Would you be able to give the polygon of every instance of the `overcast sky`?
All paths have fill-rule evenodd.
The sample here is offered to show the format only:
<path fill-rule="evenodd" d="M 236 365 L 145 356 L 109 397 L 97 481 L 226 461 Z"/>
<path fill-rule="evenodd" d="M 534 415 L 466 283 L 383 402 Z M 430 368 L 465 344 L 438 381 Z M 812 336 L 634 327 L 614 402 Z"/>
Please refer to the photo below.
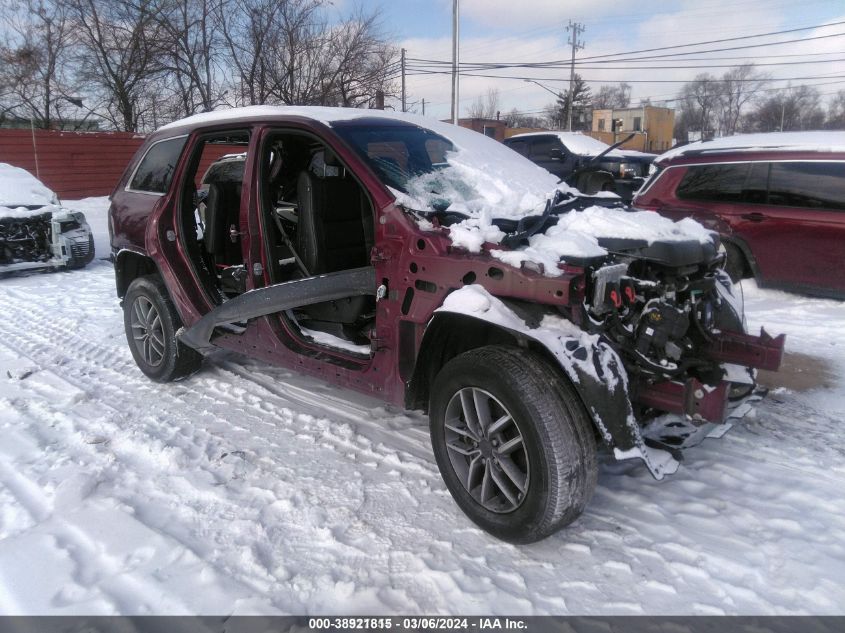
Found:
<path fill-rule="evenodd" d="M 640 0 L 631 3 L 599 2 L 592 0 L 461 0 L 461 62 L 534 62 L 569 59 L 565 28 L 569 19 L 583 24 L 585 49 L 578 56 L 594 56 L 763 33 L 845 21 L 844 0 L 686 0 L 670 1 Z M 787 61 L 813 63 L 759 67 L 773 77 L 798 78 L 793 84 L 816 84 L 824 96 L 845 88 L 845 35 L 780 45 L 694 56 L 699 59 L 721 57 L 730 59 L 682 62 L 670 57 L 663 65 L 732 65 L 747 59 L 760 64 Z M 451 60 L 451 0 L 362 0 L 365 7 L 381 6 L 385 29 L 406 48 L 408 57 Z M 675 97 L 681 83 L 661 83 L 653 80 L 687 80 L 706 69 L 615 70 L 605 68 L 579 71 L 586 78 L 595 92 L 603 82 L 632 81 L 634 104 L 647 95 L 654 101 Z M 461 81 L 461 114 L 490 87 L 499 88 L 502 114 L 515 107 L 523 111 L 538 111 L 555 99 L 550 93 L 523 80 L 464 77 Z M 408 102 L 426 101 L 426 114 L 447 118 L 450 107 L 450 80 L 448 76 L 408 76 Z M 845 32 L 845 24 L 797 33 L 697 47 L 701 49 L 763 43 Z M 540 78 L 548 87 L 565 89 L 569 75 L 568 70 L 511 69 L 500 73 Z M 354 0 L 334 0 L 340 9 Z M 721 75 L 727 68 L 713 68 L 711 72 Z M 827 75 L 831 79 L 802 79 Z M 787 86 L 785 80 L 771 86 Z"/>

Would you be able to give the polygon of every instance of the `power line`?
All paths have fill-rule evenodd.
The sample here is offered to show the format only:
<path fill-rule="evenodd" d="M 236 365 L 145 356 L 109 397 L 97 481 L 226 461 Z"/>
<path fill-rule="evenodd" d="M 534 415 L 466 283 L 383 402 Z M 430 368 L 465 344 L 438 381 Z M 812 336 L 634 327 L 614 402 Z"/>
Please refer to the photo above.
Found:
<path fill-rule="evenodd" d="M 590 79 L 582 78 L 582 81 L 589 83 L 688 83 L 691 79 L 645 79 L 641 80 L 633 79 Z M 460 73 L 464 76 L 497 79 L 506 79 L 553 82 L 562 82 L 569 80 L 554 78 L 480 74 L 476 73 Z M 793 77 L 773 78 L 765 78 L 764 81 L 801 81 L 809 79 L 822 79 L 845 78 L 845 75 L 820 75 L 816 76 Z M 421 75 L 430 75 L 449 74 L 449 71 L 424 71 L 420 70 L 408 74 Z M 761 81 L 760 77 L 746 79 L 731 79 L 736 82 L 748 82 Z M 721 78 L 696 80 L 705 83 L 721 83 Z"/>
<path fill-rule="evenodd" d="M 677 65 L 643 66 L 581 66 L 576 63 L 575 67 L 579 70 L 630 70 L 689 69 L 733 68 L 741 64 Z M 756 67 L 785 66 L 832 63 L 840 63 L 845 62 L 845 58 L 831 59 L 777 62 L 750 62 Z M 526 65 L 492 66 L 487 68 L 483 67 L 472 67 L 462 68 L 462 72 L 466 70 L 491 70 L 515 68 L 535 68 L 546 69 L 559 67 L 538 66 L 526 64 Z M 424 71 L 432 69 L 423 65 L 407 65 L 406 70 Z M 660 60 L 654 60 L 641 63 L 654 63 Z M 709 61 L 704 59 L 694 61 Z"/>
<path fill-rule="evenodd" d="M 678 45 L 607 54 L 578 58 L 576 62 L 592 61 L 596 63 L 610 63 L 622 60 L 606 59 L 611 57 L 682 48 L 750 39 L 816 29 L 845 24 L 845 20 L 824 24 L 739 37 L 725 38 Z M 801 38 L 733 47 L 727 47 L 705 50 L 688 51 L 662 55 L 655 55 L 623 60 L 632 61 L 658 59 L 668 57 L 734 50 L 740 50 L 823 39 L 845 35 L 845 33 L 836 33 L 805 38 Z M 569 64 L 570 60 L 556 60 L 545 62 L 465 62 L 460 65 L 477 69 L 496 67 L 544 67 L 548 68 L 563 67 Z M 451 63 L 447 61 L 408 57 L 406 61 L 437 65 Z"/>
<path fill-rule="evenodd" d="M 679 45 L 654 48 L 600 55 L 585 58 L 581 58 L 581 62 L 587 59 L 597 59 L 621 55 L 627 55 L 689 47 L 721 43 L 748 39 L 760 37 L 766 37 L 815 29 L 845 24 L 845 20 L 824 24 L 770 32 L 766 33 L 741 36 L 729 38 L 724 38 Z"/>

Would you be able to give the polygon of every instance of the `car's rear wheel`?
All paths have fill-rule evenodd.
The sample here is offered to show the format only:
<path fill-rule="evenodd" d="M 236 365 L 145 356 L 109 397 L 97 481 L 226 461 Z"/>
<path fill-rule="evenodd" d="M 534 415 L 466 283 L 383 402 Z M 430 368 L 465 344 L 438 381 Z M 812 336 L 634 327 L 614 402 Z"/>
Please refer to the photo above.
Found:
<path fill-rule="evenodd" d="M 135 279 L 130 285 L 123 301 L 125 330 L 130 349 L 136 363 L 143 373 L 155 381 L 164 382 L 176 380 L 184 377 L 198 370 L 202 361 L 202 356 L 194 350 L 178 342 L 175 334 L 182 324 L 162 280 L 156 274 Z"/>
<path fill-rule="evenodd" d="M 433 450 L 442 476 L 456 502 L 471 520 L 493 535 L 510 542 L 529 543 L 547 537 L 571 522 L 580 515 L 593 493 L 597 475 L 595 439 L 589 418 L 572 387 L 540 356 L 520 348 L 490 346 L 467 352 L 451 360 L 438 374 L 432 387 L 429 412 Z"/>

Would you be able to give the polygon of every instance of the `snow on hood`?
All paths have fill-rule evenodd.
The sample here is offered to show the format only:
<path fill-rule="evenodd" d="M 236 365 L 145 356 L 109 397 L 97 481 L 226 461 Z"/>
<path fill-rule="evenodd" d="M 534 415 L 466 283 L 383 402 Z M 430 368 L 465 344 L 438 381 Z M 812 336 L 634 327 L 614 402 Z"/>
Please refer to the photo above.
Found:
<path fill-rule="evenodd" d="M 0 163 L 0 206 L 15 208 L 14 207 L 58 204 L 57 196 L 35 177 L 25 170 L 5 163 Z"/>

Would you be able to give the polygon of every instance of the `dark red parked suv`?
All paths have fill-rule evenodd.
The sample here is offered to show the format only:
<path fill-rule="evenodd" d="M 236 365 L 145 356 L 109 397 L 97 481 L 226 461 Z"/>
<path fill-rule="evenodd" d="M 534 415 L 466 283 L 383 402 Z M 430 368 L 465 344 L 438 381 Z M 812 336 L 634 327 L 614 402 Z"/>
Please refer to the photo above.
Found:
<path fill-rule="evenodd" d="M 753 276 L 760 285 L 840 298 L 845 297 L 845 276 L 841 271 L 845 258 L 845 132 L 827 131 L 744 135 L 687 145 L 665 153 L 656 160 L 658 171 L 637 194 L 633 203 L 637 208 L 654 210 L 672 219 L 691 217 L 720 233 L 727 252 L 727 269 L 734 280 Z"/>
<path fill-rule="evenodd" d="M 632 212 L 608 198 L 587 199 L 529 161 L 481 134 L 425 118 L 354 109 L 255 107 L 196 116 L 161 128 L 144 142 L 113 194 L 109 219 L 117 285 L 129 347 L 141 371 L 158 382 L 182 378 L 199 369 L 203 351 L 219 347 L 263 359 L 402 406 L 428 410 L 435 459 L 451 494 L 471 519 L 498 538 L 527 543 L 549 535 L 578 516 L 593 493 L 597 475 L 597 444 L 603 445 L 619 459 L 641 458 L 657 479 L 677 468 L 677 450 L 693 443 L 730 416 L 729 400 L 746 398 L 753 388 L 753 367 L 778 367 L 784 339 L 746 335 L 718 249 L 718 237 L 691 221 L 675 223 L 652 213 Z"/>

